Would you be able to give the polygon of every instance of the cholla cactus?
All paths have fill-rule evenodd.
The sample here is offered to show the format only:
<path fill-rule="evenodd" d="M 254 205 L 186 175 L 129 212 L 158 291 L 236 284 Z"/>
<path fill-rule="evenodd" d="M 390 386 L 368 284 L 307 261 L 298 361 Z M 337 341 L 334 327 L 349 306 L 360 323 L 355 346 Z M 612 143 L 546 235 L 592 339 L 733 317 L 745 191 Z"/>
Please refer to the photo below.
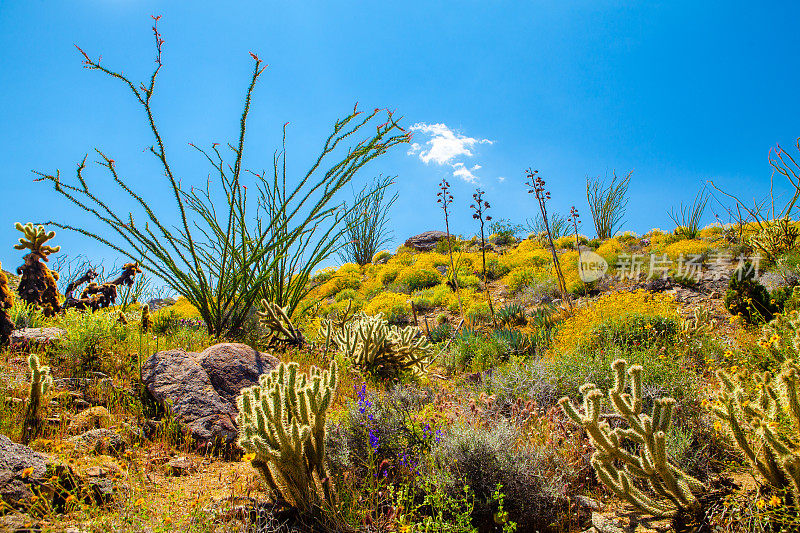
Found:
<path fill-rule="evenodd" d="M 0 348 L 10 342 L 10 337 L 14 327 L 9 311 L 13 306 L 14 302 L 13 295 L 10 289 L 8 277 L 2 270 L 2 264 L 0 264 Z"/>
<path fill-rule="evenodd" d="M 153 322 L 152 315 L 148 304 L 145 304 L 142 308 L 140 326 L 142 332 L 148 332 L 153 328 Z"/>
<path fill-rule="evenodd" d="M 357 367 L 369 372 L 384 375 L 394 375 L 405 370 L 409 370 L 418 375 L 423 375 L 430 361 L 431 346 L 419 329 L 412 326 L 402 328 L 392 325 L 379 313 L 373 316 L 362 314 L 355 315 L 352 320 L 345 322 L 323 321 L 320 332 L 326 341 L 326 346 L 333 346 L 338 350 Z"/>
<path fill-rule="evenodd" d="M 299 365 L 293 362 L 288 364 L 282 362 L 270 373 L 261 375 L 258 385 L 243 389 L 237 400 L 239 412 L 239 444 L 247 451 L 255 454 L 251 464 L 262 473 L 270 488 L 280 497 L 305 512 L 313 511 L 323 502 L 332 503 L 331 479 L 325 463 L 325 431 L 326 411 L 333 401 L 338 385 L 338 368 L 334 360 L 326 371 L 312 366 L 308 374 L 298 373 Z"/>
<path fill-rule="evenodd" d="M 51 253 L 55 253 L 60 250 L 60 246 L 52 247 L 43 243 L 55 238 L 55 231 L 46 232 L 45 228 L 41 225 L 35 226 L 31 222 L 23 226 L 21 223 L 17 222 L 14 227 L 25 235 L 19 239 L 19 243 L 13 247 L 18 250 L 30 249 L 31 253 L 35 254 L 44 261 L 48 261 L 48 257 Z"/>
<path fill-rule="evenodd" d="M 773 259 L 784 252 L 794 249 L 799 238 L 800 234 L 792 221 L 786 218 L 771 221 L 757 234 L 750 238 L 750 243 L 755 249 L 760 251 L 765 255 L 767 259 Z"/>
<path fill-rule="evenodd" d="M 666 434 L 671 424 L 675 401 L 671 398 L 661 398 L 655 401 L 651 415 L 642 414 L 642 366 L 627 367 L 627 361 L 618 358 L 611 366 L 615 376 L 615 386 L 608 391 L 608 397 L 615 410 L 629 425 L 628 429 L 612 429 L 607 422 L 600 419 L 601 401 L 604 395 L 594 383 L 584 384 L 580 389 L 584 399 L 584 414 L 579 413 L 567 396 L 558 401 L 564 412 L 587 431 L 595 448 L 591 461 L 599 478 L 616 496 L 627 501 L 641 511 L 657 516 L 668 516 L 681 511 L 692 511 L 699 505 L 692 491 L 704 490 L 703 484 L 669 462 L 665 450 Z M 637 478 L 648 482 L 651 488 L 662 498 L 656 499 L 646 494 L 634 485 L 631 478 Z M 638 453 L 632 453 L 626 440 L 639 446 Z M 631 378 L 628 386 L 626 374 Z M 624 391 L 629 386 L 630 394 Z"/>
<path fill-rule="evenodd" d="M 44 243 L 56 236 L 54 231 L 46 232 L 43 226 L 35 226 L 31 223 L 24 225 L 18 222 L 14 226 L 25 235 L 14 248 L 18 250 L 30 249 L 32 251 L 24 257 L 24 264 L 17 269 L 17 273 L 22 276 L 17 290 L 24 301 L 42 308 L 46 316 L 51 316 L 61 310 L 56 283 L 58 273 L 50 271 L 42 261 L 48 261 L 48 256 L 60 250 L 59 246 L 52 247 Z"/>
<path fill-rule="evenodd" d="M 29 400 L 23 425 L 22 439 L 22 443 L 26 444 L 38 437 L 41 432 L 41 419 L 40 414 L 42 401 L 52 387 L 53 383 L 49 366 L 41 366 L 38 357 L 34 354 L 30 354 L 28 361 L 28 365 L 31 372 L 31 378 Z"/>
<path fill-rule="evenodd" d="M 778 351 L 784 350 L 790 352 L 800 353 L 800 311 L 793 311 L 787 314 L 776 315 L 776 317 L 762 328 L 762 336 L 759 341 L 759 345 L 766 349 Z"/>
<path fill-rule="evenodd" d="M 287 313 L 287 308 L 282 308 L 278 305 L 262 298 L 261 302 L 264 312 L 258 312 L 261 323 L 269 332 L 268 345 L 272 346 L 280 344 L 291 346 L 301 346 L 305 343 L 305 339 L 303 335 L 292 323 Z"/>
<path fill-rule="evenodd" d="M 800 506 L 800 450 L 796 444 L 800 434 L 800 403 L 797 398 L 800 385 L 800 370 L 795 362 L 789 360 L 776 381 L 769 372 L 757 374 L 749 381 L 738 375 L 730 375 L 722 371 L 716 372 L 723 387 L 718 397 L 719 405 L 714 407 L 714 413 L 727 424 L 736 443 L 756 471 L 774 488 L 790 488 L 795 506 Z M 787 437 L 786 422 L 791 421 L 794 433 L 793 438 Z"/>

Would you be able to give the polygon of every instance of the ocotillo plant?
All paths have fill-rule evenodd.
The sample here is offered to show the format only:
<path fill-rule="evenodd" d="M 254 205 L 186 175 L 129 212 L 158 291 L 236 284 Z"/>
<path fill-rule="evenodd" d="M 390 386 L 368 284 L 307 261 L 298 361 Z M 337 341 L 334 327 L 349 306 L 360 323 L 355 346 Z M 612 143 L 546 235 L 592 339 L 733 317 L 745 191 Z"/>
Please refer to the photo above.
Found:
<path fill-rule="evenodd" d="M 42 225 L 34 226 L 33 222 L 23 225 L 18 222 L 14 226 L 24 235 L 14 247 L 18 250 L 30 249 L 29 253 L 24 256 L 24 264 L 17 269 L 17 273 L 21 275 L 18 291 L 21 298 L 30 304 L 41 307 L 46 316 L 51 316 L 60 311 L 60 307 L 56 282 L 58 278 L 58 273 L 50 271 L 42 261 L 47 262 L 50 254 L 60 251 L 60 246 L 50 246 L 45 243 L 55 237 L 55 231 L 47 232 Z"/>
<path fill-rule="evenodd" d="M 41 413 L 42 402 L 45 397 L 52 387 L 53 382 L 49 366 L 41 366 L 38 357 L 34 354 L 30 354 L 28 361 L 28 365 L 31 372 L 31 379 L 29 397 L 28 403 L 23 424 L 21 440 L 23 444 L 27 444 L 38 437 L 41 433 L 42 426 Z"/>
<path fill-rule="evenodd" d="M 626 429 L 620 428 L 612 429 L 606 421 L 601 419 L 601 401 L 604 395 L 594 383 L 587 383 L 580 388 L 584 401 L 584 413 L 579 413 L 567 396 L 558 401 L 565 413 L 586 430 L 595 449 L 591 462 L 600 480 L 618 497 L 627 501 L 641 511 L 656 516 L 667 516 L 678 512 L 695 510 L 699 504 L 693 492 L 705 489 L 702 483 L 670 463 L 666 455 L 666 436 L 671 424 L 675 401 L 671 398 L 660 398 L 655 401 L 651 415 L 643 414 L 642 383 L 642 366 L 627 367 L 627 361 L 619 359 L 611 364 L 615 379 L 614 387 L 608 391 L 608 398 L 615 410 L 630 426 Z M 632 478 L 637 478 L 648 483 L 661 498 L 656 499 L 644 493 L 632 482 Z M 638 444 L 640 449 L 636 453 L 629 451 L 631 444 Z"/>
<path fill-rule="evenodd" d="M 485 211 L 491 207 L 488 201 L 484 200 L 483 195 L 486 193 L 478 187 L 473 195 L 474 203 L 469 206 L 473 211 L 473 219 L 478 220 L 480 227 L 481 250 L 482 256 L 482 271 L 484 286 L 492 317 L 494 327 L 497 328 L 497 321 L 493 307 L 491 295 L 489 289 L 486 266 L 486 255 L 485 232 L 484 230 L 485 222 L 493 220 L 490 215 L 485 215 Z"/>
<path fill-rule="evenodd" d="M 263 476 L 268 486 L 277 496 L 303 512 L 315 513 L 321 504 L 332 504 L 334 496 L 325 457 L 325 433 L 326 411 L 333 401 L 338 387 L 338 366 L 333 360 L 326 371 L 312 366 L 308 374 L 298 373 L 299 365 L 294 362 L 287 364 L 282 362 L 271 373 L 260 376 L 258 385 L 243 389 L 237 400 L 239 412 L 239 444 L 247 451 L 253 454 L 252 464 Z"/>
<path fill-rule="evenodd" d="M 10 289 L 8 278 L 2 269 L 2 264 L 0 264 L 0 348 L 10 342 L 10 337 L 15 325 L 11 320 L 9 311 L 13 306 L 14 302 L 13 295 Z"/>
<path fill-rule="evenodd" d="M 124 168 L 111 157 L 98 150 L 98 164 L 136 209 L 122 213 L 89 183 L 86 157 L 78 164 L 76 180 L 66 180 L 58 173 L 36 173 L 71 203 L 94 216 L 107 227 L 105 232 L 93 231 L 67 223 L 51 223 L 57 227 L 78 232 L 108 246 L 130 261 L 142 261 L 142 268 L 158 278 L 197 308 L 210 334 L 220 337 L 240 333 L 253 307 L 263 298 L 294 309 L 309 289 L 308 278 L 318 264 L 333 253 L 345 226 L 335 198 L 365 164 L 410 138 L 389 111 L 378 109 L 362 112 L 356 108 L 335 122 L 318 155 L 307 167 L 309 171 L 293 178 L 286 175 L 285 150 L 275 152 L 272 176 L 257 173 L 249 191 L 258 191 L 258 201 L 248 200 L 245 167 L 247 123 L 254 91 L 267 65 L 254 53 L 250 79 L 244 94 L 243 110 L 237 121 L 238 138 L 230 143 L 214 143 L 206 150 L 193 145 L 211 166 L 213 178 L 196 180 L 173 167 L 166 141 L 157 122 L 153 100 L 162 67 L 164 41 L 154 19 L 155 61 L 151 74 L 142 84 L 80 49 L 85 69 L 100 72 L 120 83 L 141 108 L 153 143 L 147 151 L 155 157 L 166 188 L 173 202 L 169 215 L 160 212 L 124 178 Z M 178 222 L 174 225 L 163 223 L 174 214 Z"/>
<path fill-rule="evenodd" d="M 734 440 L 754 469 L 772 486 L 779 489 L 790 489 L 795 507 L 800 507 L 800 452 L 796 445 L 800 432 L 800 401 L 798 393 L 800 386 L 800 370 L 794 361 L 788 361 L 776 381 L 769 372 L 756 374 L 750 382 L 737 375 L 730 375 L 722 371 L 716 372 L 723 387 L 718 395 L 719 405 L 714 407 L 714 413 L 726 423 Z M 790 438 L 780 426 L 785 421 L 791 421 L 794 433 Z M 747 392 L 754 390 L 754 394 Z"/>
<path fill-rule="evenodd" d="M 550 192 L 545 190 L 545 182 L 538 172 L 538 170 L 532 170 L 529 168 L 526 172 L 526 179 L 525 183 L 529 188 L 527 193 L 534 193 L 539 205 L 542 218 L 550 247 L 556 273 L 562 298 L 565 302 L 569 304 L 566 283 L 562 272 L 553 240 L 546 208 L 546 202 L 552 198 Z"/>
<path fill-rule="evenodd" d="M 444 213 L 447 243 L 450 266 L 450 273 L 451 281 L 455 290 L 459 304 L 459 311 L 462 318 L 464 316 L 458 277 L 453 258 L 452 241 L 449 229 L 449 207 L 452 203 L 454 198 L 450 192 L 450 184 L 446 179 L 442 179 L 439 185 L 439 191 L 437 194 L 437 203 L 439 203 Z"/>

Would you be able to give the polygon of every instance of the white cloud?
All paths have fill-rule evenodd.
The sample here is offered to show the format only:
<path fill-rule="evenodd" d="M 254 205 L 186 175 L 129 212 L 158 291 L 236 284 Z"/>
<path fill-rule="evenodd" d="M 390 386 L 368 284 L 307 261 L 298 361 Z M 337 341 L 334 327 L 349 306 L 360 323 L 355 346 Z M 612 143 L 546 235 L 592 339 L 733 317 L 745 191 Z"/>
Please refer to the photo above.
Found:
<path fill-rule="evenodd" d="M 478 170 L 474 167 L 469 169 L 465 167 L 463 163 L 457 162 L 452 165 L 453 169 L 454 167 L 453 175 L 473 184 L 478 181 L 478 177 L 473 174 L 473 170 Z M 477 164 L 476 167 L 481 168 Z"/>
<path fill-rule="evenodd" d="M 497 178 L 500 183 L 501 181 L 501 183 L 505 181 L 507 179 L 503 176 L 501 176 Z"/>
<path fill-rule="evenodd" d="M 479 178 L 473 173 L 483 167 L 477 164 L 468 168 L 461 159 L 475 156 L 473 150 L 476 145 L 483 144 L 493 144 L 492 140 L 468 137 L 452 130 L 444 124 L 440 123 L 435 124 L 417 123 L 410 127 L 411 131 L 418 132 L 429 137 L 424 147 L 418 143 L 413 143 L 407 153 L 409 155 L 417 154 L 421 161 L 427 164 L 432 163 L 439 165 L 447 165 L 453 168 L 453 175 L 469 182 L 475 182 Z"/>

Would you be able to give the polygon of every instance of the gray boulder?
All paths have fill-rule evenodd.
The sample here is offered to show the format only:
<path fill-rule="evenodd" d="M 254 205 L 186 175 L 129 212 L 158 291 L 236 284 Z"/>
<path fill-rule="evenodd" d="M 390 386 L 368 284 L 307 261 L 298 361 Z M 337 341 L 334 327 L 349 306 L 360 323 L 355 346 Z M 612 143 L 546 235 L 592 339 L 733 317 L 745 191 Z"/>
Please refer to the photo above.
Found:
<path fill-rule="evenodd" d="M 430 251 L 436 248 L 438 242 L 447 238 L 447 233 L 440 231 L 427 231 L 411 237 L 405 241 L 404 245 L 409 248 L 419 251 Z"/>
<path fill-rule="evenodd" d="M 269 372 L 278 365 L 278 359 L 268 354 L 261 353 L 244 344 L 224 343 L 212 346 L 200 353 L 186 351 L 179 349 L 160 351 L 151 356 L 142 366 L 142 381 L 150 395 L 171 410 L 176 420 L 182 424 L 195 441 L 201 444 L 230 444 L 235 441 L 238 433 L 235 421 L 237 413 L 236 399 L 241 389 L 256 384 L 260 375 Z"/>
<path fill-rule="evenodd" d="M 44 327 L 42 328 L 25 328 L 13 331 L 11 335 L 11 346 L 36 344 L 43 345 L 51 344 L 59 340 L 67 331 L 57 327 Z"/>
<path fill-rule="evenodd" d="M 39 485 L 45 478 L 47 470 L 47 463 L 48 459 L 45 455 L 34 451 L 25 445 L 14 443 L 6 436 L 0 434 L 0 499 L 12 507 L 25 506 L 33 495 L 30 487 Z"/>

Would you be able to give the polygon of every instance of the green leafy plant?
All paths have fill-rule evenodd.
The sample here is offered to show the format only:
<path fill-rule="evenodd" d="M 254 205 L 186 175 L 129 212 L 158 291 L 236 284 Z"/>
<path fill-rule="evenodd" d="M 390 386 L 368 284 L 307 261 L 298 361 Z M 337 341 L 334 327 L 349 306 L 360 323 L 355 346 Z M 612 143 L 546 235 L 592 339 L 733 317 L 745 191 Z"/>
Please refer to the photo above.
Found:
<path fill-rule="evenodd" d="M 632 174 L 632 170 L 623 178 L 619 178 L 614 171 L 612 181 L 606 185 L 605 181 L 598 177 L 587 179 L 586 187 L 587 199 L 598 239 L 604 240 L 613 237 L 623 220 L 628 201 L 628 189 Z"/>
<path fill-rule="evenodd" d="M 749 263 L 745 262 L 733 272 L 723 301 L 726 309 L 734 316 L 741 316 L 747 323 L 752 324 L 769 322 L 772 318 L 774 310 L 770 295 L 766 288 L 757 280 L 755 268 Z"/>
<path fill-rule="evenodd" d="M 331 479 L 326 462 L 326 413 L 336 395 L 339 381 L 337 364 L 333 360 L 326 371 L 312 365 L 308 374 L 298 372 L 298 363 L 281 363 L 271 373 L 260 376 L 258 385 L 243 389 L 237 399 L 239 414 L 239 445 L 252 454 L 251 463 L 262 475 L 271 491 L 303 512 L 317 515 L 322 505 L 332 505 L 335 492 L 331 486 Z"/>
<path fill-rule="evenodd" d="M 511 303 L 504 306 L 497 311 L 497 320 L 501 325 L 508 326 L 522 326 L 527 324 L 527 314 L 523 306 L 515 303 Z"/>
<path fill-rule="evenodd" d="M 559 239 L 567 234 L 569 226 L 569 222 L 568 218 L 556 212 L 548 214 L 549 218 L 546 224 L 540 213 L 532 219 L 527 220 L 527 228 L 530 234 L 538 238 L 544 242 L 547 238 L 547 226 L 554 239 Z"/>
<path fill-rule="evenodd" d="M 562 398 L 559 403 L 566 414 L 586 430 L 595 449 L 591 462 L 600 480 L 618 497 L 628 502 L 641 511 L 656 516 L 666 516 L 679 512 L 695 511 L 699 504 L 693 492 L 706 489 L 702 483 L 669 462 L 666 453 L 666 436 L 671 426 L 675 400 L 668 397 L 655 400 L 651 415 L 643 414 L 642 383 L 642 367 L 637 365 L 628 368 L 626 360 L 618 359 L 611 364 L 614 375 L 614 386 L 608 392 L 608 398 L 616 413 L 626 421 L 629 427 L 612 429 L 608 422 L 601 419 L 601 401 L 604 395 L 594 383 L 587 383 L 580 388 L 584 401 L 583 414 L 579 413 L 568 397 Z M 633 479 L 645 480 L 659 497 L 655 498 L 645 493 L 633 483 Z M 632 452 L 630 447 L 638 444 L 639 450 Z"/>

